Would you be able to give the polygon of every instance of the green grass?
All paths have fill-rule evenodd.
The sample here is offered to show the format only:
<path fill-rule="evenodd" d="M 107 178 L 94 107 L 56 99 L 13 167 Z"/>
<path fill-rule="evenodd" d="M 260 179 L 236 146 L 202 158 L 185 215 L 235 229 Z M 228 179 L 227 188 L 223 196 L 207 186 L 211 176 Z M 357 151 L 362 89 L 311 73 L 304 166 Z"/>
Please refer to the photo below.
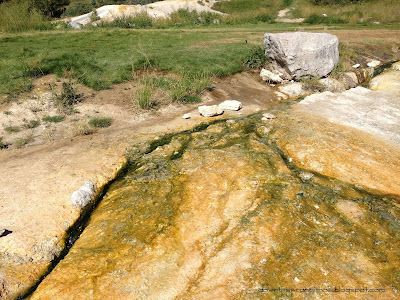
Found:
<path fill-rule="evenodd" d="M 45 122 L 56 123 L 62 122 L 65 118 L 64 116 L 60 115 L 56 115 L 54 116 L 45 116 L 41 119 Z"/>
<path fill-rule="evenodd" d="M 112 118 L 104 117 L 100 117 L 96 118 L 91 118 L 88 123 L 90 125 L 97 128 L 102 128 L 109 127 L 112 123 Z"/>
<path fill-rule="evenodd" d="M 142 49 L 157 68 L 174 72 L 180 74 L 206 74 L 221 76 L 228 75 L 242 70 L 242 63 L 245 56 L 251 47 L 241 39 L 235 42 L 224 41 L 229 38 L 238 37 L 237 33 L 225 29 L 199 30 L 198 31 L 173 29 L 167 30 L 151 30 L 145 31 L 117 29 L 98 29 L 94 30 L 72 31 L 27 35 L 12 35 L 0 37 L 0 94 L 9 94 L 28 91 L 32 88 L 32 79 L 51 73 L 63 78 L 66 71 L 74 78 L 81 83 L 96 90 L 108 89 L 114 84 L 123 82 L 132 79 L 132 64 L 137 68 L 143 64 L 143 56 L 137 49 Z M 262 35 L 258 37 L 261 45 Z"/>
<path fill-rule="evenodd" d="M 30 120 L 28 121 L 26 120 L 23 126 L 26 129 L 32 129 L 38 127 L 40 125 L 40 121 L 38 120 Z"/>

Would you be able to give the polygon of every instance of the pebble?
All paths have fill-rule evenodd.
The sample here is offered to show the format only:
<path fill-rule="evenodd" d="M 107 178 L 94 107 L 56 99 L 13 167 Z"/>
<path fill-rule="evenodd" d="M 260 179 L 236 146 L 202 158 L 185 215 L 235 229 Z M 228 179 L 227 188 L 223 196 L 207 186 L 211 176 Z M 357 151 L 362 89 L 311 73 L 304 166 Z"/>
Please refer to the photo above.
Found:
<path fill-rule="evenodd" d="M 314 174 L 307 172 L 301 172 L 299 175 L 301 179 L 306 181 L 312 179 L 314 176 Z"/>
<path fill-rule="evenodd" d="M 351 67 L 355 69 L 356 69 L 360 67 L 360 64 L 356 64 Z"/>
<path fill-rule="evenodd" d="M 191 115 L 189 114 L 184 114 L 182 118 L 183 119 L 190 119 L 191 117 Z"/>

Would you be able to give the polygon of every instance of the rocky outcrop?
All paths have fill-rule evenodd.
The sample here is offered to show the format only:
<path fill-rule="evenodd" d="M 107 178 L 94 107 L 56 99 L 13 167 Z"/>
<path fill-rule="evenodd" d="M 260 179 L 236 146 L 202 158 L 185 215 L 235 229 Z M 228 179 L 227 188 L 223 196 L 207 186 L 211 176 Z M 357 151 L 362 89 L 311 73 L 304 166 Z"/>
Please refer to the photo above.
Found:
<path fill-rule="evenodd" d="M 267 33 L 264 36 L 264 41 L 265 53 L 271 62 L 271 69 L 284 74 L 285 79 L 299 79 L 304 76 L 324 77 L 330 73 L 338 62 L 339 58 L 339 52 L 338 47 L 339 43 L 337 37 L 333 35 L 325 33 L 314 33 L 297 32 L 293 33 L 277 33 L 279 34 Z"/>
<path fill-rule="evenodd" d="M 277 107 L 272 113 L 278 118 L 269 118 L 267 123 L 261 121 L 263 114 L 220 122 L 157 140 L 158 147 L 153 151 L 137 152 L 130 157 L 134 167 L 126 171 L 126 176 L 113 184 L 91 216 L 89 224 L 68 254 L 41 283 L 30 299 L 34 300 L 81 299 L 264 299 L 281 297 L 282 292 L 266 292 L 270 289 L 284 287 L 301 290 L 307 287 L 330 289 L 337 287 L 383 289 L 374 293 L 360 292 L 360 298 L 367 295 L 370 299 L 396 299 L 399 280 L 397 274 L 400 267 L 398 226 L 399 206 L 390 196 L 379 196 L 368 193 L 361 186 L 360 177 L 373 169 L 370 184 L 385 179 L 386 188 L 394 183 L 400 171 L 396 154 L 379 147 L 377 152 L 370 151 L 369 144 L 354 144 L 351 139 L 342 140 L 343 132 L 341 127 L 336 129 L 334 137 L 326 124 L 330 122 L 325 118 L 314 127 L 315 117 L 308 122 L 309 112 L 304 110 L 305 118 L 287 111 L 283 103 L 280 111 Z M 349 184 L 321 174 L 312 167 L 329 163 L 329 157 L 334 165 L 338 162 L 359 185 Z M 292 298 L 325 298 L 327 293 L 315 291 L 309 293 L 292 291 Z M 366 171 L 357 164 L 360 157 L 371 165 Z M 352 299 L 347 293 L 333 293 L 336 299 Z M 382 171 L 391 169 L 392 179 L 382 177 Z M 343 153 L 337 149 L 347 150 L 347 156 L 343 159 L 335 156 Z"/>

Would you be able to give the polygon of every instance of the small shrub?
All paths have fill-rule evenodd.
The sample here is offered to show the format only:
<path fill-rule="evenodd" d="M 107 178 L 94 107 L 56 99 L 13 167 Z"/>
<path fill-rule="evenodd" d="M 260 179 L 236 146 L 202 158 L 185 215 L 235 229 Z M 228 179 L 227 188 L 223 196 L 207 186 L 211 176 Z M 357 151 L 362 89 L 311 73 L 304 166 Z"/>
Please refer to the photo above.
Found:
<path fill-rule="evenodd" d="M 104 117 L 101 117 L 97 118 L 91 118 L 88 123 L 93 127 L 99 128 L 103 128 L 108 127 L 112 124 L 112 118 Z"/>
<path fill-rule="evenodd" d="M 3 113 L 6 115 L 12 115 L 12 111 L 4 111 Z"/>
<path fill-rule="evenodd" d="M 60 115 L 57 115 L 53 116 L 45 116 L 41 119 L 45 122 L 49 122 L 54 123 L 62 122 L 65 118 L 64 116 Z"/>
<path fill-rule="evenodd" d="M 6 126 L 8 127 L 4 127 L 4 130 L 9 133 L 15 133 L 20 131 L 20 128 L 16 126 Z"/>
<path fill-rule="evenodd" d="M 82 100 L 82 95 L 77 93 L 77 87 L 75 82 L 70 80 L 67 82 L 63 82 L 62 87 L 61 94 L 57 95 L 56 99 L 56 103 L 60 110 L 63 111 L 71 111 L 71 110 L 75 104 L 80 103 Z"/>
<path fill-rule="evenodd" d="M 258 47 L 254 47 L 250 49 L 246 57 L 244 58 L 243 65 L 244 66 L 249 69 L 259 69 L 263 67 L 268 60 L 265 54 L 264 49 L 263 47 L 259 46 Z"/>
<path fill-rule="evenodd" d="M 0 150 L 8 148 L 9 145 L 4 142 L 3 143 L 3 138 L 1 135 L 0 140 Z"/>
<path fill-rule="evenodd" d="M 27 129 L 32 129 L 38 127 L 40 125 L 40 121 L 38 120 L 31 120 L 29 121 L 25 121 L 24 125 L 22 126 Z"/>
<path fill-rule="evenodd" d="M 19 149 L 20 148 L 21 148 L 32 141 L 32 138 L 21 138 L 17 139 L 15 143 L 14 142 L 15 147 Z"/>

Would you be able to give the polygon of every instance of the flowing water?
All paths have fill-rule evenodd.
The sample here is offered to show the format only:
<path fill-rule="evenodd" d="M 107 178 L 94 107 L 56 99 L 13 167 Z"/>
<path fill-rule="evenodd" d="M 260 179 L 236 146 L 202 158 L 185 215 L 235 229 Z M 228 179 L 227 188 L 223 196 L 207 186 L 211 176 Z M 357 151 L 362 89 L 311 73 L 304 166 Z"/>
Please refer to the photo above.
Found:
<path fill-rule="evenodd" d="M 372 195 L 358 187 L 316 174 L 307 173 L 293 165 L 271 137 L 275 126 L 261 121 L 261 113 L 239 119 L 218 121 L 202 125 L 191 131 L 172 134 L 151 142 L 134 146 L 130 149 L 128 170 L 112 184 L 91 216 L 86 228 L 65 257 L 38 287 L 30 299 L 321 299 L 349 299 L 359 297 L 363 299 L 396 299 L 400 285 L 400 213 L 399 204 L 390 197 Z M 350 289 L 368 289 L 359 292 Z"/>

